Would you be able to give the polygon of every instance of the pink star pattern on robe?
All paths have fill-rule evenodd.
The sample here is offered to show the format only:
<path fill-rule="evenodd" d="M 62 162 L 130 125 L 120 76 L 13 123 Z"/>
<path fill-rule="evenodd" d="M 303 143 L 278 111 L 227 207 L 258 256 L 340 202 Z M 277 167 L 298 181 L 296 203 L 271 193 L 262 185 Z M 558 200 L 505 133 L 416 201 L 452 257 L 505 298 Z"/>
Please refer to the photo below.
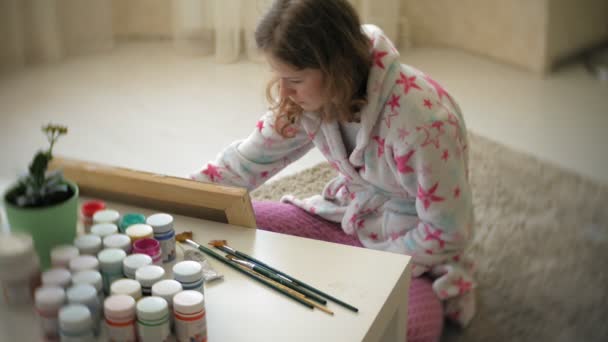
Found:
<path fill-rule="evenodd" d="M 409 136 L 410 132 L 404 128 L 399 128 L 398 131 L 398 135 L 400 140 L 404 140 L 405 138 Z"/>
<path fill-rule="evenodd" d="M 264 122 L 261 120 L 259 120 L 256 125 L 257 128 L 260 133 L 261 133 L 263 128 L 264 128 Z"/>
<path fill-rule="evenodd" d="M 443 132 L 440 125 L 438 126 L 434 123 L 429 126 L 419 126 L 415 129 L 418 131 L 422 130 L 425 134 L 425 138 L 421 145 L 423 147 L 427 146 L 427 145 L 431 144 L 438 148 L 440 147 L 439 139 Z"/>
<path fill-rule="evenodd" d="M 432 108 L 432 102 L 428 99 L 424 99 L 424 106 L 430 109 Z"/>
<path fill-rule="evenodd" d="M 384 119 L 383 119 L 388 128 L 392 127 L 391 126 L 391 118 L 399 115 L 398 114 L 397 112 L 392 112 L 392 113 L 384 117 Z"/>
<path fill-rule="evenodd" d="M 315 139 L 316 135 L 314 132 L 309 132 L 308 134 L 307 132 L 308 139 L 311 141 Z"/>
<path fill-rule="evenodd" d="M 446 148 L 443 152 L 441 159 L 445 161 L 447 161 L 449 157 L 449 152 Z"/>
<path fill-rule="evenodd" d="M 374 233 L 371 233 L 369 236 L 371 240 L 376 241 L 378 240 L 378 234 Z"/>
<path fill-rule="evenodd" d="M 374 136 L 372 139 L 378 143 L 378 147 L 377 151 L 378 157 L 380 157 L 384 154 L 385 146 L 385 139 L 378 136 Z"/>
<path fill-rule="evenodd" d="M 263 146 L 269 148 L 271 148 L 275 142 L 272 138 L 266 137 L 264 139 Z"/>
<path fill-rule="evenodd" d="M 468 282 L 466 281 L 461 277 L 454 283 L 459 289 L 459 294 L 461 295 L 471 290 L 472 286 L 472 282 Z"/>
<path fill-rule="evenodd" d="M 436 182 L 430 189 L 426 190 L 419 183 L 418 187 L 417 198 L 423 202 L 423 205 L 426 211 L 430 207 L 433 202 L 440 202 L 444 201 L 444 198 L 436 195 L 435 193 L 438 187 L 439 183 L 440 182 Z"/>
<path fill-rule="evenodd" d="M 221 181 L 222 180 L 222 176 L 219 170 L 219 168 L 209 163 L 208 165 L 207 163 L 207 168 L 200 173 L 204 174 L 211 179 L 214 183 L 217 179 L 217 181 Z"/>
<path fill-rule="evenodd" d="M 269 172 L 268 171 L 264 171 L 260 173 L 260 176 L 263 178 L 267 178 L 269 174 Z"/>
<path fill-rule="evenodd" d="M 407 95 L 411 87 L 419 90 L 423 90 L 415 83 L 416 77 L 416 76 L 407 77 L 403 72 L 400 72 L 400 78 L 395 82 L 398 84 L 403 84 L 403 88 L 404 94 L 406 94 Z"/>
<path fill-rule="evenodd" d="M 461 192 L 460 187 L 456 187 L 454 190 L 454 198 L 459 198 Z"/>
<path fill-rule="evenodd" d="M 386 56 L 389 53 L 385 51 L 374 51 L 373 57 L 375 65 L 383 69 L 385 69 L 385 67 L 382 61 L 382 58 Z"/>
<path fill-rule="evenodd" d="M 400 96 L 393 94 L 392 93 L 390 101 L 387 102 L 387 104 L 391 107 L 391 111 L 394 111 L 396 107 L 397 108 L 400 108 L 400 102 L 399 104 Z"/>
<path fill-rule="evenodd" d="M 445 240 L 441 239 L 441 237 L 440 237 L 443 232 L 440 230 L 436 230 L 434 231 L 427 225 L 425 223 L 424 228 L 426 235 L 424 241 L 426 241 L 433 240 L 438 241 L 439 245 L 440 248 L 444 248 L 445 244 Z"/>
<path fill-rule="evenodd" d="M 401 156 L 397 156 L 394 158 L 397 166 L 398 171 L 403 174 L 413 173 L 414 169 L 409 165 L 408 164 L 410 159 L 415 152 L 415 150 L 410 150 L 409 152 Z"/>

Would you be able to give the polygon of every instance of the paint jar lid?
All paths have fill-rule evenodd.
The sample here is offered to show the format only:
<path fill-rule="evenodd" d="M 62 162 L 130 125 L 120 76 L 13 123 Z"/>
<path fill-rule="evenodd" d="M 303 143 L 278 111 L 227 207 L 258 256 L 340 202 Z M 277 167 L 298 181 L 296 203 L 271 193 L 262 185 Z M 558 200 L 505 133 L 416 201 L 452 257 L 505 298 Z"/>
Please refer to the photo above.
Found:
<path fill-rule="evenodd" d="M 56 286 L 64 288 L 69 287 L 72 281 L 71 278 L 71 273 L 67 269 L 59 268 L 51 269 L 43 272 L 41 278 L 43 286 Z"/>
<path fill-rule="evenodd" d="M 80 271 L 72 275 L 72 282 L 74 285 L 79 284 L 85 284 L 92 285 L 98 292 L 102 290 L 103 285 L 101 273 L 97 271 L 91 270 L 87 270 L 83 271 Z"/>
<path fill-rule="evenodd" d="M 174 296 L 173 301 L 173 305 L 174 311 L 184 314 L 192 314 L 197 313 L 204 310 L 204 296 L 201 292 L 197 291 L 190 290 L 186 290 L 178 293 Z"/>
<path fill-rule="evenodd" d="M 81 255 L 70 260 L 69 264 L 69 268 L 72 273 L 75 273 L 80 271 L 89 270 L 99 270 L 99 262 L 97 258 L 93 256 L 89 255 Z"/>
<path fill-rule="evenodd" d="M 169 231 L 173 229 L 173 218 L 171 215 L 164 213 L 158 213 L 150 216 L 145 220 L 147 224 L 153 227 L 154 233 L 164 233 Z"/>
<path fill-rule="evenodd" d="M 144 238 L 151 237 L 153 236 L 153 228 L 150 226 L 146 224 L 135 224 L 128 227 L 125 232 L 133 241 Z"/>
<path fill-rule="evenodd" d="M 135 277 L 137 281 L 139 281 L 142 286 L 149 287 L 153 286 L 158 281 L 162 280 L 165 274 L 165 270 L 161 267 L 156 265 L 147 265 L 149 266 L 144 266 L 136 270 Z"/>
<path fill-rule="evenodd" d="M 116 295 L 121 294 L 130 296 L 137 300 L 142 297 L 141 289 L 141 285 L 138 281 L 131 279 L 118 279 L 111 284 L 110 291 L 111 295 Z"/>
<path fill-rule="evenodd" d="M 186 283 L 195 282 L 199 280 L 203 277 L 203 273 L 201 264 L 199 262 L 187 260 L 189 261 L 185 261 L 179 262 L 173 266 L 174 279 L 182 283 Z"/>
<path fill-rule="evenodd" d="M 119 221 L 120 215 L 118 211 L 111 209 L 106 209 L 95 212 L 93 216 L 93 221 L 96 223 L 115 223 Z"/>
<path fill-rule="evenodd" d="M 93 324 L 92 318 L 89 309 L 85 306 L 81 304 L 70 304 L 60 309 L 59 314 L 59 323 L 61 330 L 68 332 L 77 333 L 84 332 L 92 330 Z"/>
<path fill-rule="evenodd" d="M 58 245 L 52 249 L 50 253 L 51 260 L 52 266 L 63 267 L 68 265 L 70 260 L 78 256 L 79 256 L 79 251 L 77 247 L 70 245 Z"/>
<path fill-rule="evenodd" d="M 121 249 L 115 248 L 109 248 L 103 250 L 97 254 L 101 269 L 105 272 L 122 272 L 122 264 L 124 259 L 127 255 L 125 251 Z"/>
<path fill-rule="evenodd" d="M 137 240 L 133 243 L 133 249 L 134 253 L 141 253 L 149 255 L 154 255 L 158 254 L 161 249 L 159 241 L 152 238 L 145 238 Z"/>
<path fill-rule="evenodd" d="M 91 285 L 87 284 L 78 284 L 71 287 L 66 290 L 67 297 L 69 303 L 78 303 L 87 305 L 88 304 L 94 302 L 98 300 L 97 294 L 97 290 Z"/>
<path fill-rule="evenodd" d="M 146 222 L 146 218 L 143 214 L 137 213 L 127 213 L 121 217 L 119 224 L 120 230 L 124 232 L 129 226 L 136 224 L 145 224 Z"/>
<path fill-rule="evenodd" d="M 105 317 L 110 319 L 117 320 L 129 320 L 135 318 L 135 313 L 136 303 L 134 298 L 128 295 L 118 294 L 120 295 L 113 295 L 105 299 L 104 304 L 104 311 Z"/>
<path fill-rule="evenodd" d="M 172 299 L 174 295 L 182 291 L 183 289 L 182 285 L 178 281 L 170 279 L 165 279 L 167 280 L 162 280 L 156 283 L 152 287 L 152 295 L 161 297 L 165 299 L 170 304 L 172 303 Z"/>
<path fill-rule="evenodd" d="M 127 235 L 123 234 L 113 234 L 105 237 L 104 236 L 103 243 L 104 248 L 119 248 L 123 250 L 128 253 L 131 251 L 131 239 Z"/>
<path fill-rule="evenodd" d="M 97 235 L 98 236 L 103 239 L 107 236 L 118 233 L 118 227 L 113 223 L 96 223 L 98 224 L 94 224 L 91 228 L 91 234 Z"/>
<path fill-rule="evenodd" d="M 99 200 L 92 200 L 84 202 L 81 208 L 81 212 L 85 217 L 92 218 L 94 214 L 98 211 L 102 210 L 106 207 L 104 202 Z"/>
<path fill-rule="evenodd" d="M 167 301 L 160 297 L 150 296 L 152 297 L 146 297 L 142 299 L 137 302 L 137 316 L 139 320 L 146 321 L 155 321 L 164 319 L 165 317 L 168 318 L 168 305 Z"/>
<path fill-rule="evenodd" d="M 144 266 L 151 265 L 153 262 L 152 258 L 148 255 L 144 254 L 132 254 L 128 256 L 123 260 L 123 270 L 125 274 L 131 278 L 135 278 L 135 273 L 137 269 Z"/>
<path fill-rule="evenodd" d="M 74 244 L 79 250 L 81 254 L 97 254 L 102 247 L 102 243 L 101 239 L 98 235 L 90 234 L 85 234 L 87 235 L 82 235 L 74 239 Z"/>
<path fill-rule="evenodd" d="M 66 298 L 65 290 L 63 288 L 54 286 L 50 287 L 45 286 L 37 289 L 34 295 L 35 300 L 35 304 L 38 309 L 45 310 L 51 310 L 60 309 L 64 305 Z"/>

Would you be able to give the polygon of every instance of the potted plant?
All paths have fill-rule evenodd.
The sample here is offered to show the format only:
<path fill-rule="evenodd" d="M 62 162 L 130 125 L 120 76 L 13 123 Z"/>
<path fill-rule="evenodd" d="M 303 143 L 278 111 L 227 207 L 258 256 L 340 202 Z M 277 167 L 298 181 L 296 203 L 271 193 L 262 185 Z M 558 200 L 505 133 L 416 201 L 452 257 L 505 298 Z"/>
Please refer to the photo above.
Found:
<path fill-rule="evenodd" d="M 48 166 L 53 157 L 53 148 L 58 139 L 68 132 L 67 127 L 49 124 L 41 128 L 49 141 L 50 147 L 45 151 L 38 151 L 29 166 L 28 173 L 19 179 L 17 183 L 9 188 L 3 197 L 8 221 L 12 231 L 25 232 L 32 236 L 43 269 L 50 267 L 50 250 L 55 246 L 61 244 L 72 244 L 76 235 L 78 212 L 78 199 L 79 191 L 76 184 L 64 179 L 61 170 L 47 171 Z"/>

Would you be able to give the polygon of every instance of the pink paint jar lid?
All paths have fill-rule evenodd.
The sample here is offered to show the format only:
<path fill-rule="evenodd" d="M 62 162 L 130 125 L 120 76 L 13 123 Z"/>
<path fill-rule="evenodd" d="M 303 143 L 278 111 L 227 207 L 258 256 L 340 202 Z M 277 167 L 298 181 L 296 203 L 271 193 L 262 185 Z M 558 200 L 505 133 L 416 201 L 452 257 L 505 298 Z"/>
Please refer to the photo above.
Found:
<path fill-rule="evenodd" d="M 161 250 L 160 244 L 157 240 L 149 238 L 146 238 L 138 240 L 133 243 L 133 253 L 140 253 L 150 255 L 155 255 Z"/>

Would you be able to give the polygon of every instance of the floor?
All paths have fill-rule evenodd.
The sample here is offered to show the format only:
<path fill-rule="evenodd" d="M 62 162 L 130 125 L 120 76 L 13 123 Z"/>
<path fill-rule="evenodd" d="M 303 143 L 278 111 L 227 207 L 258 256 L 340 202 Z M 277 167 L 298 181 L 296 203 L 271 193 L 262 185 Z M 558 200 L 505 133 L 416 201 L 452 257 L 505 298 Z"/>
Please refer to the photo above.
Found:
<path fill-rule="evenodd" d="M 4 164 L 0 169 L 0 178 L 11 179 L 24 170 L 36 150 L 47 145 L 38 128 L 49 121 L 69 125 L 69 134 L 55 146 L 56 154 L 183 177 L 215 156 L 224 146 L 237 139 L 246 137 L 254 128 L 258 118 L 265 109 L 264 85 L 270 75 L 268 66 L 245 61 L 237 64 L 216 64 L 212 58 L 177 55 L 168 43 L 147 42 L 122 45 L 110 52 L 92 56 L 74 57 L 63 63 L 29 68 L 0 77 L 0 156 Z M 605 133 L 608 122 L 608 83 L 595 80 L 579 63 L 566 66 L 544 79 L 522 70 L 463 52 L 445 49 L 413 49 L 402 54 L 403 62 L 416 66 L 443 83 L 460 103 L 470 130 L 608 185 L 608 137 Z M 319 152 L 313 151 L 278 175 L 283 176 L 313 165 L 323 160 Z"/>

